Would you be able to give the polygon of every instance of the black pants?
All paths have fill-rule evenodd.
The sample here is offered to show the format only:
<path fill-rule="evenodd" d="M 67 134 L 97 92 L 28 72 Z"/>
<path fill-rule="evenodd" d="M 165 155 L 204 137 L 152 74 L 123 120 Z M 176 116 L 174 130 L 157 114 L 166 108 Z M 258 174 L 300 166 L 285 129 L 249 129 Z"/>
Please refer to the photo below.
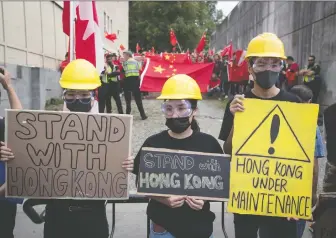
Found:
<path fill-rule="evenodd" d="M 44 227 L 44 238 L 108 238 L 109 232 L 108 223 L 104 204 L 103 203 L 98 206 L 91 206 L 86 209 L 81 206 L 83 210 L 78 210 L 74 209 L 70 206 L 57 204 L 58 205 L 47 205 L 46 210 L 45 222 Z"/>
<path fill-rule="evenodd" d="M 258 229 L 259 231 L 259 238 L 296 238 L 297 235 L 296 230 L 296 220 L 289 221 L 285 218 L 273 217 L 262 216 L 246 215 L 234 214 L 235 238 L 258 238 Z"/>
<path fill-rule="evenodd" d="M 145 118 L 146 116 L 143 106 L 142 101 L 141 92 L 139 86 L 140 88 L 140 82 L 139 77 L 135 77 L 131 76 L 133 77 L 128 77 L 124 79 L 123 83 L 124 95 L 126 103 L 126 114 L 130 114 L 131 112 L 131 105 L 132 93 L 139 111 L 142 118 Z"/>
<path fill-rule="evenodd" d="M 223 83 L 223 91 L 226 96 L 228 96 L 230 87 L 230 82 L 227 81 Z"/>
<path fill-rule="evenodd" d="M 122 101 L 121 103 L 120 94 L 120 86 L 119 82 L 113 82 L 109 83 L 102 83 L 102 85 L 99 89 L 98 95 L 99 105 L 99 113 L 104 113 L 105 109 L 105 105 L 106 107 L 106 113 L 112 113 L 112 107 L 111 98 L 113 97 L 114 100 L 116 104 L 118 111 L 119 114 L 123 114 Z"/>
<path fill-rule="evenodd" d="M 306 83 L 306 81 L 304 84 L 309 87 L 312 91 L 313 94 L 312 103 L 317 103 L 317 102 L 319 95 L 321 87 L 321 83 L 322 83 L 320 78 L 315 78 L 314 80 Z"/>
<path fill-rule="evenodd" d="M 5 200 L 0 200 L 0 237 L 3 238 L 12 238 L 14 237 L 13 233 L 15 225 L 15 222 L 17 210 L 17 205 L 13 203 L 9 202 Z"/>

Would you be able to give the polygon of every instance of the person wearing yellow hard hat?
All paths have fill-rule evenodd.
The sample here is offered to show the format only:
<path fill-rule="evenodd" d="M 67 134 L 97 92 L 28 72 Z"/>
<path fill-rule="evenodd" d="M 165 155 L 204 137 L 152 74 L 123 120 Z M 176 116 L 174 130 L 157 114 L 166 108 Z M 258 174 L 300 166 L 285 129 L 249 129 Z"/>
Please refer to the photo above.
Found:
<path fill-rule="evenodd" d="M 212 136 L 201 132 L 195 117 L 197 110 L 197 102 L 202 99 L 201 91 L 196 81 L 187 75 L 180 74 L 171 77 L 165 83 L 162 89 L 161 94 L 157 99 L 163 100 L 162 107 L 162 111 L 165 118 L 165 125 L 169 128 L 148 138 L 141 147 L 165 148 L 167 149 L 193 151 L 208 153 L 216 153 L 223 154 L 222 148 L 216 139 Z M 212 237 L 213 229 L 213 222 L 215 218 L 215 214 L 210 211 L 210 203 L 206 201 L 187 196 L 171 196 L 169 197 L 151 197 L 147 210 L 147 214 L 151 220 L 151 227 L 150 238 L 160 237 L 165 238 L 184 237 L 203 238 Z M 134 168 L 133 173 L 137 175 L 138 181 L 141 148 L 134 160 Z"/>
<path fill-rule="evenodd" d="M 239 113 L 244 111 L 244 98 L 253 98 L 257 99 L 296 102 L 301 102 L 295 95 L 278 88 L 275 85 L 279 77 L 281 69 L 281 61 L 287 58 L 285 56 L 284 44 L 274 33 L 262 33 L 249 42 L 245 58 L 249 64 L 249 72 L 252 76 L 254 80 L 254 87 L 244 95 L 237 95 L 227 104 L 220 132 L 219 139 L 225 141 L 224 146 L 224 150 L 226 154 L 232 154 L 232 137 L 234 132 L 233 123 L 235 113 Z M 290 218 L 270 217 L 252 215 L 234 214 L 235 236 L 237 238 L 257 237 L 258 229 L 260 238 L 296 238 L 296 221 Z M 249 118 L 246 118 L 246 122 L 249 123 Z"/>
<path fill-rule="evenodd" d="M 44 238 L 93 238 L 109 238 L 109 233 L 108 224 L 105 207 L 105 201 L 101 200 L 94 200 L 57 199 L 48 201 L 46 208 L 44 230 Z M 77 59 L 72 61 L 67 65 L 62 73 L 61 78 L 59 83 L 64 90 L 63 97 L 65 105 L 65 110 L 75 112 L 82 112 L 98 114 L 98 104 L 94 97 L 94 92 L 101 84 L 99 74 L 95 67 L 89 62 L 83 59 Z M 128 170 L 133 169 L 133 160 L 129 163 L 130 158 L 126 158 L 123 167 Z"/>

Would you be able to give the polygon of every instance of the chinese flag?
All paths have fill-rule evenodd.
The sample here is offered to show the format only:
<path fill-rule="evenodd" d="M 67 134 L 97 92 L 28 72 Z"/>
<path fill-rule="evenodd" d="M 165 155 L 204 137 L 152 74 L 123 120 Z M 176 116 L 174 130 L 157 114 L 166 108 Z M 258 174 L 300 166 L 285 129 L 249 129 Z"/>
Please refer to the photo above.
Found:
<path fill-rule="evenodd" d="M 246 51 L 242 50 L 236 50 L 235 53 L 236 57 L 235 61 L 230 60 L 229 62 L 230 62 L 228 66 L 228 77 L 230 82 L 239 82 L 247 80 L 249 80 L 248 64 L 245 58 Z"/>
<path fill-rule="evenodd" d="M 125 51 L 125 48 L 121 43 L 119 48 L 121 48 L 119 49 L 123 51 L 124 49 Z"/>
<path fill-rule="evenodd" d="M 196 52 L 199 53 L 203 51 L 206 43 L 206 35 L 204 32 L 199 42 L 197 47 L 196 48 Z"/>
<path fill-rule="evenodd" d="M 117 35 L 115 33 L 109 34 L 106 32 L 105 33 L 105 38 L 112 41 L 113 42 L 117 39 Z"/>
<path fill-rule="evenodd" d="M 228 46 L 224 47 L 223 52 L 222 50 L 221 55 L 222 57 L 227 55 L 229 59 L 231 59 L 233 54 L 233 46 L 231 41 L 230 44 Z"/>
<path fill-rule="evenodd" d="M 170 42 L 172 46 L 176 46 L 176 45 L 178 42 L 175 34 L 172 28 L 170 31 Z"/>
<path fill-rule="evenodd" d="M 137 43 L 136 46 L 136 52 L 138 53 L 141 49 L 139 45 L 139 43 Z"/>
<path fill-rule="evenodd" d="M 179 63 L 177 64 L 184 63 L 186 64 L 191 63 L 191 62 L 189 58 L 187 53 L 163 53 L 163 60 L 164 60 L 170 63 Z"/>
<path fill-rule="evenodd" d="M 166 61 L 162 60 L 156 60 L 147 58 L 146 67 L 144 71 L 141 76 L 141 85 L 140 87 L 141 91 L 154 92 L 161 92 L 163 86 L 167 79 L 177 74 L 186 74 L 196 80 L 202 92 L 207 92 L 207 87 L 209 83 L 212 73 L 214 67 L 214 63 L 187 64 L 179 63 L 181 64 L 172 64 Z"/>

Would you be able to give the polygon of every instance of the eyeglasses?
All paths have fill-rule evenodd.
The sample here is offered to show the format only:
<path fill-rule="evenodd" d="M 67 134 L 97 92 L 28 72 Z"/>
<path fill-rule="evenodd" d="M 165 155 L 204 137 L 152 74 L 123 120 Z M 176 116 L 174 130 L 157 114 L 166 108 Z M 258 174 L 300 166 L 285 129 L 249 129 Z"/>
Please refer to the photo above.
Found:
<path fill-rule="evenodd" d="M 161 109 L 163 113 L 166 117 L 172 117 L 175 115 L 177 115 L 179 117 L 186 117 L 190 116 L 193 110 L 191 107 L 191 104 L 187 101 L 184 100 L 180 101 L 174 105 L 172 104 L 168 101 L 163 103 L 161 107 Z"/>
<path fill-rule="evenodd" d="M 262 72 L 268 70 L 275 72 L 280 72 L 281 70 L 281 60 L 276 58 L 257 58 L 252 66 L 255 73 Z"/>
<path fill-rule="evenodd" d="M 63 98 L 65 102 L 69 103 L 73 103 L 78 99 L 81 103 L 86 104 L 90 103 L 92 99 L 93 95 L 94 94 L 90 91 L 70 91 L 65 90 L 63 93 Z"/>

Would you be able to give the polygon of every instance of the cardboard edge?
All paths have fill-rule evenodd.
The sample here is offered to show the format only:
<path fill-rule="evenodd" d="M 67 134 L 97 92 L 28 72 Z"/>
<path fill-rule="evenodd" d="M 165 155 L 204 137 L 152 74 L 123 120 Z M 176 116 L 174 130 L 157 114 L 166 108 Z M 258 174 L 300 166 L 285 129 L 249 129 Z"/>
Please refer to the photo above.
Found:
<path fill-rule="evenodd" d="M 192 196 L 188 196 L 196 199 L 198 199 L 210 201 L 226 202 L 230 199 L 228 198 L 224 198 L 208 197 Z M 170 194 L 166 194 L 150 193 L 146 193 L 138 192 L 135 194 L 147 196 L 159 197 L 163 197 L 178 196 L 186 196 L 188 195 L 182 195 Z"/>
<path fill-rule="evenodd" d="M 222 157 L 227 159 L 231 159 L 231 156 L 227 154 L 209 153 L 199 152 L 195 151 L 177 150 L 161 148 L 144 147 L 143 146 L 142 151 L 146 151 L 163 152 L 177 153 L 192 154 L 208 156 L 217 157 Z"/>

